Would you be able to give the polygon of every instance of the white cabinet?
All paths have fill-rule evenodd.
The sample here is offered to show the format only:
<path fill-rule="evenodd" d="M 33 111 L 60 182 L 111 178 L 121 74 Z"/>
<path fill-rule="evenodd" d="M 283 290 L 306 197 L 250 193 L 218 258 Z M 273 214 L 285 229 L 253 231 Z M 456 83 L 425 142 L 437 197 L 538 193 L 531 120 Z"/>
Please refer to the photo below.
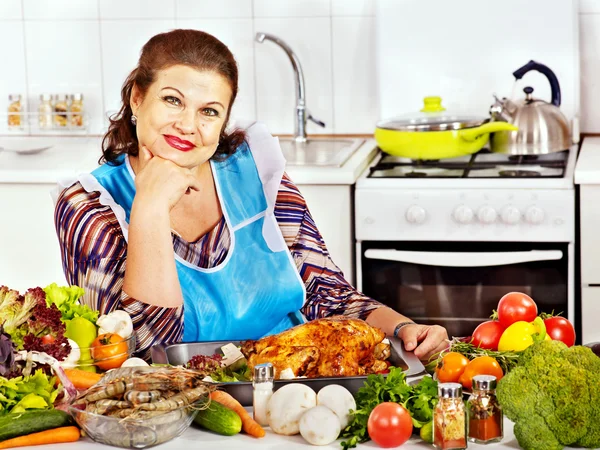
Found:
<path fill-rule="evenodd" d="M 353 185 L 303 185 L 299 184 L 298 187 L 305 199 L 310 212 L 326 244 L 333 261 L 343 272 L 347 280 L 352 284 L 354 283 L 354 246 L 352 211 Z"/>
<path fill-rule="evenodd" d="M 600 287 L 582 287 L 582 343 L 600 342 L 600 328 L 598 325 L 598 321 L 600 317 Z"/>
<path fill-rule="evenodd" d="M 43 287 L 53 282 L 63 285 L 66 283 L 62 269 L 61 257 L 53 219 L 54 206 L 49 193 L 55 185 L 51 184 L 0 184 L 0 206 L 2 213 L 2 218 L 0 222 L 0 285 L 5 285 L 22 293 L 29 288 L 36 287 Z"/>
<path fill-rule="evenodd" d="M 579 193 L 580 229 L 580 239 L 581 307 L 581 344 L 600 341 L 600 284 L 600 209 L 597 205 L 600 205 L 600 137 L 586 137 L 582 145 L 575 171 L 575 183 L 580 185 Z"/>

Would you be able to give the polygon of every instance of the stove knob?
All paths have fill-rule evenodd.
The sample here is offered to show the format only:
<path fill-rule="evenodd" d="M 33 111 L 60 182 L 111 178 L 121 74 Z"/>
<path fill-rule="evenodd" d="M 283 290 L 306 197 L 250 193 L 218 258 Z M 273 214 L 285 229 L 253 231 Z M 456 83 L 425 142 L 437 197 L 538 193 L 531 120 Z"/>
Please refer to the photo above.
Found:
<path fill-rule="evenodd" d="M 477 216 L 480 222 L 484 223 L 485 224 L 490 224 L 495 222 L 497 217 L 497 213 L 493 207 L 489 206 L 482 206 L 478 211 Z"/>
<path fill-rule="evenodd" d="M 526 210 L 525 215 L 525 219 L 528 223 L 533 224 L 539 224 L 543 222 L 545 217 L 544 211 L 540 208 L 536 206 L 531 206 Z"/>
<path fill-rule="evenodd" d="M 501 214 L 501 218 L 504 223 L 511 225 L 515 225 L 520 221 L 521 217 L 521 213 L 517 207 L 511 206 L 507 206 L 502 210 Z"/>
<path fill-rule="evenodd" d="M 471 208 L 465 205 L 460 205 L 455 208 L 453 213 L 453 217 L 456 222 L 463 224 L 467 224 L 472 222 L 474 214 Z"/>
<path fill-rule="evenodd" d="M 407 210 L 405 215 L 406 219 L 409 223 L 418 224 L 422 224 L 426 220 L 427 214 L 425 209 L 420 206 L 416 205 L 411 205 Z"/>

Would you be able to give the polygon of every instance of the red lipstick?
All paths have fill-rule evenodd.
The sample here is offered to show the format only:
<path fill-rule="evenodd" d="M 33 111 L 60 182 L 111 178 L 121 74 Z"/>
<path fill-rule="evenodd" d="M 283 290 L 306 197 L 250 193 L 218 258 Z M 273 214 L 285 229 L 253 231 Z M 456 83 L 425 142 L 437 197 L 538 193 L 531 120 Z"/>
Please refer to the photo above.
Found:
<path fill-rule="evenodd" d="M 183 140 L 175 136 L 169 135 L 163 135 L 166 142 L 172 147 L 180 151 L 186 152 L 191 150 L 195 148 L 195 146 L 191 141 Z"/>

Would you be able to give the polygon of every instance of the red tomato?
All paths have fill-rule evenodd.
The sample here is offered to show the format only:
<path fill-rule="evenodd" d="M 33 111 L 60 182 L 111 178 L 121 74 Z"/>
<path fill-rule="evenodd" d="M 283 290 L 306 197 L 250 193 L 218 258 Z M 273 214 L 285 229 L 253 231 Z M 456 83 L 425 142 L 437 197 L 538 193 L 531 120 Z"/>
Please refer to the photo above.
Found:
<path fill-rule="evenodd" d="M 476 327 L 472 335 L 472 344 L 483 349 L 497 350 L 499 341 L 504 329 L 501 324 L 497 321 L 490 320 L 482 323 Z"/>
<path fill-rule="evenodd" d="M 543 320 L 546 327 L 546 331 L 552 340 L 560 340 L 568 346 L 570 347 L 574 345 L 576 337 L 576 334 L 572 323 L 564 317 L 556 316 Z"/>
<path fill-rule="evenodd" d="M 42 336 L 41 339 L 42 344 L 51 344 L 55 342 L 56 338 L 50 334 L 49 334 Z"/>
<path fill-rule="evenodd" d="M 498 320 L 503 328 L 506 328 L 510 325 L 518 321 L 532 322 L 537 315 L 537 306 L 531 297 L 523 293 L 516 292 L 512 292 L 503 296 L 500 300 L 498 306 Z"/>
<path fill-rule="evenodd" d="M 406 442 L 411 436 L 413 429 L 412 419 L 410 414 L 402 405 L 392 402 L 385 402 L 376 406 L 372 411 L 369 417 L 367 427 L 368 433 L 371 439 L 380 446 L 386 448 L 399 446 Z"/>

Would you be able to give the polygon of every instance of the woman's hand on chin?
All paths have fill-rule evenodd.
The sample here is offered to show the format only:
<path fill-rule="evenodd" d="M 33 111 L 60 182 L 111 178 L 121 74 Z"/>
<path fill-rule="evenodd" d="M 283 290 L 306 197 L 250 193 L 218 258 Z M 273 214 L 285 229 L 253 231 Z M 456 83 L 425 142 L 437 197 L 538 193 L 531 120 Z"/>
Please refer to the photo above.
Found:
<path fill-rule="evenodd" d="M 137 162 L 135 183 L 136 187 L 136 200 L 145 205 L 151 205 L 155 208 L 165 208 L 168 212 L 176 205 L 183 195 L 192 190 L 200 190 L 200 184 L 191 169 L 184 168 L 179 166 L 173 162 L 153 155 L 147 147 L 142 146 L 139 153 Z"/>

